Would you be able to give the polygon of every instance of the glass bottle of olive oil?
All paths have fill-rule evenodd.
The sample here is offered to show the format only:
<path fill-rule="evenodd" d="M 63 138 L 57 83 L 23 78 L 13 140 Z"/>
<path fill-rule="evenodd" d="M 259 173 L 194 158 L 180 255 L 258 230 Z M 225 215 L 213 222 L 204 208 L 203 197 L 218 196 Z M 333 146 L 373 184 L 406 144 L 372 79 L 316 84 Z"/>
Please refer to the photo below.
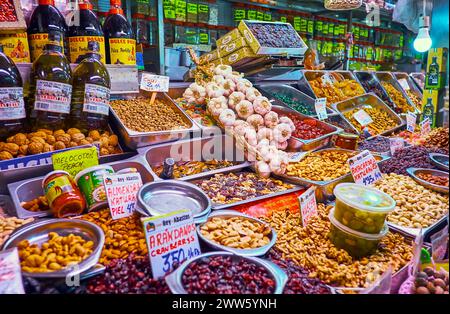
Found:
<path fill-rule="evenodd" d="M 64 53 L 68 56 L 68 51 L 66 43 L 66 33 L 68 29 L 64 16 L 61 13 L 54 5 L 54 0 L 38 0 L 39 4 L 32 13 L 29 26 L 27 30 L 31 55 L 31 62 L 34 62 L 42 52 L 48 40 L 48 33 L 51 31 L 58 31 L 61 35 L 61 45 L 64 49 Z"/>
<path fill-rule="evenodd" d="M 68 35 L 70 59 L 71 63 L 79 63 L 78 58 L 86 54 L 89 41 L 97 41 L 99 44 L 99 52 L 101 56 L 101 60 L 104 64 L 106 62 L 105 49 L 105 42 L 102 27 L 95 13 L 92 11 L 93 7 L 89 0 L 85 0 L 84 2 L 79 4 L 79 23 L 75 23 L 69 27 Z"/>
<path fill-rule="evenodd" d="M 99 43 L 91 40 L 88 44 L 88 53 L 84 56 L 82 61 L 74 71 L 73 78 L 73 87 L 71 117 L 71 125 L 79 129 L 83 132 L 87 132 L 94 129 L 105 131 L 108 127 L 109 104 L 110 96 L 110 88 L 111 86 L 109 72 L 101 61 L 101 56 L 99 53 Z"/>
<path fill-rule="evenodd" d="M 48 36 L 48 42 L 45 46 L 43 52 L 33 64 L 31 69 L 28 108 L 29 115 L 34 129 L 44 128 L 51 129 L 62 129 L 66 127 L 66 120 L 70 114 L 70 109 L 72 90 L 72 73 L 69 62 L 62 51 L 60 32 L 50 32 Z"/>
<path fill-rule="evenodd" d="M 24 131 L 26 114 L 23 96 L 23 92 L 22 79 L 18 69 L 12 60 L 7 55 L 3 53 L 3 47 L 0 43 L 0 141 L 5 139 L 8 136 L 12 134 Z"/>
<path fill-rule="evenodd" d="M 136 65 L 136 42 L 131 25 L 123 14 L 123 11 L 121 7 L 121 0 L 110 0 L 110 9 L 109 14 L 104 23 L 103 30 L 105 36 L 106 48 L 106 59 L 108 64 L 113 64 Z"/>

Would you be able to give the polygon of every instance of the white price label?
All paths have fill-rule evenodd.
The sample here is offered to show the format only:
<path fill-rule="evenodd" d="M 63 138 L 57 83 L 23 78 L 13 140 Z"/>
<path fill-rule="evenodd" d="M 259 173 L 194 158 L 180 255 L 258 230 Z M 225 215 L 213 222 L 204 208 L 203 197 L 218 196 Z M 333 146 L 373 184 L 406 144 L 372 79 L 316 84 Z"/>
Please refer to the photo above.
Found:
<path fill-rule="evenodd" d="M 415 113 L 410 112 L 406 114 L 407 127 L 407 131 L 412 132 L 416 131 L 415 130 L 417 117 Z"/>
<path fill-rule="evenodd" d="M 406 79 L 403 78 L 398 80 L 399 83 L 403 89 L 408 91 L 409 89 L 410 91 L 410 87 Z"/>
<path fill-rule="evenodd" d="M 366 126 L 372 123 L 373 121 L 369 114 L 362 109 L 358 111 L 353 115 L 353 116 L 361 126 Z"/>
<path fill-rule="evenodd" d="M 431 129 L 431 123 L 429 118 L 427 117 L 420 123 L 421 135 L 423 137 L 427 136 L 430 133 Z"/>
<path fill-rule="evenodd" d="M 404 148 L 405 144 L 405 142 L 403 138 L 395 137 L 393 138 L 389 138 L 390 144 L 390 149 L 391 155 L 394 155 L 397 150 Z"/>
<path fill-rule="evenodd" d="M 367 186 L 367 185 L 371 185 L 382 178 L 382 175 L 379 168 L 375 158 L 373 156 L 368 150 L 364 150 L 364 151 L 348 160 L 349 166 L 355 183 Z"/>
<path fill-rule="evenodd" d="M 326 73 L 321 77 L 324 84 L 327 85 L 325 84 L 333 85 L 335 81 L 334 77 L 327 72 L 328 73 Z"/>
<path fill-rule="evenodd" d="M 316 188 L 317 187 L 313 186 L 303 193 L 303 194 L 299 196 L 299 200 L 301 213 L 302 225 L 303 227 L 307 226 L 307 225 L 311 219 L 313 217 L 318 215 L 316 198 L 315 195 Z"/>
<path fill-rule="evenodd" d="M 327 111 L 326 102 L 327 104 L 327 99 L 325 98 L 317 98 L 319 99 L 315 99 L 315 108 L 318 119 L 322 121 L 328 118 Z"/>
<path fill-rule="evenodd" d="M 140 87 L 143 90 L 151 92 L 168 92 L 169 90 L 169 77 L 156 75 L 144 72 L 143 74 L 142 72 L 142 77 Z"/>
<path fill-rule="evenodd" d="M 165 276 L 168 272 L 172 271 L 175 263 L 179 264 L 186 260 L 190 259 L 201 254 L 196 228 L 191 211 L 185 210 L 181 210 L 164 215 L 145 218 L 141 218 L 145 234 L 151 265 L 152 274 L 155 279 Z"/>
<path fill-rule="evenodd" d="M 103 175 L 105 190 L 111 214 L 113 220 L 124 218 L 130 216 L 134 213 L 136 204 L 137 196 L 139 190 L 143 184 L 139 173 L 128 173 L 124 174 L 119 174 Z"/>

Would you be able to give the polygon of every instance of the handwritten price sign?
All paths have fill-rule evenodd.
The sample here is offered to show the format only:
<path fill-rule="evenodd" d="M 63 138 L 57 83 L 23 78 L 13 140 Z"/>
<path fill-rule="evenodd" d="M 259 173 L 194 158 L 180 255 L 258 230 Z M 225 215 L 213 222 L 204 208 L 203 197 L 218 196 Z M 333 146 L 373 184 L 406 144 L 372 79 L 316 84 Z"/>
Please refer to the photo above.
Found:
<path fill-rule="evenodd" d="M 382 175 L 375 159 L 371 153 L 367 150 L 364 151 L 348 160 L 351 172 L 354 179 L 355 183 L 365 185 L 371 185 L 382 178 Z"/>
<path fill-rule="evenodd" d="M 164 215 L 145 218 L 141 219 L 143 224 L 148 250 L 151 264 L 152 274 L 155 279 L 163 276 L 173 269 L 174 264 L 183 262 L 185 260 L 192 258 L 201 254 L 194 220 L 191 212 L 187 210 L 183 210 Z"/>
<path fill-rule="evenodd" d="M 353 115 L 353 116 L 361 126 L 366 126 L 372 123 L 373 123 L 373 121 L 370 115 L 362 109 L 358 111 Z"/>
<path fill-rule="evenodd" d="M 114 220 L 130 216 L 134 213 L 137 195 L 140 188 L 143 185 L 141 177 L 139 173 L 129 173 L 125 174 L 105 175 L 103 179 L 109 206 L 112 218 Z"/>
<path fill-rule="evenodd" d="M 299 197 L 300 209 L 301 213 L 302 225 L 304 228 L 308 224 L 312 217 L 316 216 L 318 213 L 317 208 L 317 204 L 315 196 L 315 193 L 316 187 L 312 186 L 305 192 Z"/>
<path fill-rule="evenodd" d="M 412 132 L 416 131 L 415 130 L 417 117 L 415 113 L 410 112 L 406 114 L 407 127 L 407 131 Z"/>
<path fill-rule="evenodd" d="M 96 147 L 92 146 L 93 147 L 75 149 L 53 154 L 52 157 L 53 166 L 54 170 L 62 170 L 66 171 L 72 175 L 72 176 L 76 176 L 79 172 L 87 168 L 99 165 L 98 155 L 98 151 Z"/>
<path fill-rule="evenodd" d="M 424 137 L 425 137 L 430 133 L 431 129 L 431 123 L 429 118 L 425 118 L 420 124 L 421 132 L 421 136 Z"/>
<path fill-rule="evenodd" d="M 142 76 L 140 87 L 143 90 L 151 92 L 168 92 L 169 90 L 169 77 L 165 76 L 154 75 L 149 73 L 143 73 Z"/>

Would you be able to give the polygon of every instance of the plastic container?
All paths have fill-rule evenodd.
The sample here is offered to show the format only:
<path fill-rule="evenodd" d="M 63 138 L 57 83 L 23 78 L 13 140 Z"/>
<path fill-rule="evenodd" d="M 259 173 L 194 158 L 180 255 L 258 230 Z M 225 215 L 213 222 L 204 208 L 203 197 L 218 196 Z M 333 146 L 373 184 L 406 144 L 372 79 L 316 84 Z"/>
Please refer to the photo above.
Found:
<path fill-rule="evenodd" d="M 346 250 L 353 258 L 359 258 L 370 255 L 376 251 L 379 243 L 383 237 L 385 237 L 389 230 L 387 224 L 385 224 L 381 232 L 377 234 L 369 234 L 355 231 L 343 225 L 336 220 L 335 215 L 335 208 L 330 211 L 329 217 L 331 224 L 330 232 L 329 236 L 331 241 L 337 248 Z"/>
<path fill-rule="evenodd" d="M 103 165 L 101 166 L 96 166 L 88 168 L 80 172 L 76 175 L 75 180 L 86 201 L 89 212 L 92 211 L 107 207 L 107 200 L 105 188 L 103 180 L 103 176 L 109 174 L 114 174 L 114 169 L 110 166 Z"/>
<path fill-rule="evenodd" d="M 379 234 L 385 225 L 387 215 L 395 208 L 396 204 L 395 200 L 388 195 L 374 188 L 364 186 L 352 183 L 343 183 L 336 186 L 333 193 L 336 197 L 335 213 L 334 218 L 338 220 L 343 225 L 355 231 L 373 234 Z"/>

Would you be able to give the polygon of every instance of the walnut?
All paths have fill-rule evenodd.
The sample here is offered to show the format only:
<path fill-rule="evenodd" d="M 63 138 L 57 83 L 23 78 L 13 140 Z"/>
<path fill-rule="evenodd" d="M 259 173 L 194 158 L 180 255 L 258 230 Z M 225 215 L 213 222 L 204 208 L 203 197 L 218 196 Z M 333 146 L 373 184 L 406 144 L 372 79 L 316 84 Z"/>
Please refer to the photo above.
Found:
<path fill-rule="evenodd" d="M 34 136 L 39 137 L 44 139 L 48 136 L 47 135 L 44 131 L 37 131 L 39 132 L 36 132 L 35 131 Z"/>
<path fill-rule="evenodd" d="M 90 143 L 92 144 L 94 141 L 91 137 L 86 137 L 85 140 Z"/>
<path fill-rule="evenodd" d="M 109 154 L 113 154 L 115 151 L 115 147 L 110 145 L 108 147 L 107 145 L 107 149 L 109 153 Z"/>
<path fill-rule="evenodd" d="M 56 141 L 60 141 L 64 143 L 66 147 L 67 146 L 68 146 L 71 140 L 71 136 L 69 134 L 65 134 L 63 135 L 59 135 L 55 136 L 56 140 Z"/>
<path fill-rule="evenodd" d="M 0 160 L 6 160 L 13 159 L 13 155 L 10 153 L 6 151 L 2 151 L 1 153 L 0 151 Z"/>
<path fill-rule="evenodd" d="M 56 141 L 55 137 L 52 135 L 47 135 L 46 142 L 51 145 L 54 145 Z"/>
<path fill-rule="evenodd" d="M 8 137 L 6 141 L 8 143 L 13 143 L 14 141 L 14 136 L 10 136 L 12 137 Z"/>
<path fill-rule="evenodd" d="M 27 155 L 28 149 L 28 145 L 21 145 L 19 148 L 18 154 L 19 153 L 21 155 Z"/>
<path fill-rule="evenodd" d="M 28 152 L 33 155 L 34 154 L 39 154 L 43 152 L 43 150 L 44 144 L 37 142 L 33 142 L 28 145 Z"/>
<path fill-rule="evenodd" d="M 105 136 L 103 137 L 101 137 L 99 141 L 100 143 L 100 147 L 105 147 L 109 146 L 110 142 L 109 144 L 109 138 Z"/>
<path fill-rule="evenodd" d="M 13 143 L 14 143 L 20 146 L 23 145 L 27 144 L 27 137 L 26 135 L 22 133 L 19 133 L 14 136 Z"/>
<path fill-rule="evenodd" d="M 61 150 L 66 148 L 66 146 L 64 142 L 58 141 L 56 142 L 55 142 L 54 146 L 55 150 Z"/>
<path fill-rule="evenodd" d="M 43 152 L 49 152 L 54 151 L 54 147 L 52 145 L 45 143 L 47 144 L 44 144 L 43 148 Z"/>
<path fill-rule="evenodd" d="M 32 142 L 36 142 L 44 144 L 42 145 L 46 144 L 46 142 L 44 138 L 38 137 L 34 137 L 29 140 Z"/>
<path fill-rule="evenodd" d="M 29 133 L 25 136 L 27 136 L 27 139 L 32 139 L 30 138 L 35 137 L 35 133 L 33 132 L 31 133 Z"/>
<path fill-rule="evenodd" d="M 36 130 L 39 132 L 43 132 L 47 135 L 52 135 L 53 133 L 53 131 L 48 129 L 40 129 Z"/>
<path fill-rule="evenodd" d="M 76 134 L 71 134 L 71 137 L 72 141 L 77 142 L 75 143 L 80 143 L 81 140 L 85 139 L 85 138 L 84 134 L 80 133 L 74 133 Z"/>
<path fill-rule="evenodd" d="M 109 137 L 111 135 L 109 131 L 107 131 L 103 132 L 104 133 L 100 136 L 108 136 Z"/>
<path fill-rule="evenodd" d="M 8 143 L 4 145 L 3 146 L 3 150 L 8 152 L 13 155 L 13 156 L 18 154 L 19 149 L 19 145 L 12 143 Z"/>
<path fill-rule="evenodd" d="M 100 150 L 100 154 L 101 156 L 108 155 L 109 155 L 109 153 L 108 149 L 104 148 L 101 148 Z"/>
<path fill-rule="evenodd" d="M 109 144 L 113 146 L 117 146 L 118 144 L 118 139 L 117 135 L 111 135 L 109 138 Z"/>
<path fill-rule="evenodd" d="M 75 128 L 70 128 L 66 133 L 70 135 L 77 134 L 77 133 L 81 133 L 81 131 L 79 129 Z"/>
<path fill-rule="evenodd" d="M 75 142 L 71 141 L 68 146 L 69 147 L 75 147 L 79 146 L 79 144 Z"/>
<path fill-rule="evenodd" d="M 7 144 L 3 142 L 0 142 L 0 151 L 3 151 L 4 144 L 5 145 Z"/>
<path fill-rule="evenodd" d="M 61 130 L 54 131 L 53 135 L 56 139 L 57 136 L 66 134 L 64 130 L 60 129 Z"/>
<path fill-rule="evenodd" d="M 88 135 L 88 137 L 92 138 L 94 142 L 95 141 L 96 141 L 100 139 L 100 133 L 96 130 L 92 130 L 94 131 L 90 131 Z"/>
<path fill-rule="evenodd" d="M 87 145 L 92 144 L 90 142 L 85 139 L 83 139 L 78 143 L 81 145 Z"/>

